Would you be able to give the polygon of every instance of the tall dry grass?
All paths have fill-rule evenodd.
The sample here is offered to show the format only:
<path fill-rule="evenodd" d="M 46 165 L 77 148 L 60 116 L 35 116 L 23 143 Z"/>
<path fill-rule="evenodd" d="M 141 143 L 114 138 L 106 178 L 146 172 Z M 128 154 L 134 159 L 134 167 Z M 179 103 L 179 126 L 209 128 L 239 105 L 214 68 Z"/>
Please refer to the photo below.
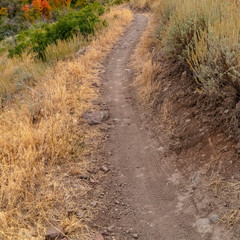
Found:
<path fill-rule="evenodd" d="M 27 85 L 30 86 L 34 84 L 38 80 L 42 78 L 46 72 L 47 68 L 45 64 L 40 62 L 36 62 L 29 56 L 24 56 L 23 59 L 15 58 L 10 60 L 5 54 L 0 57 L 0 73 L 1 71 L 0 80 L 0 100 L 1 104 L 4 100 L 8 100 L 11 98 L 12 94 L 20 90 L 23 90 Z"/>
<path fill-rule="evenodd" d="M 51 71 L 50 67 L 58 61 L 61 60 L 65 60 L 73 58 L 78 50 L 84 47 L 88 42 L 81 35 L 75 36 L 73 38 L 66 41 L 58 41 L 57 45 L 53 44 L 47 47 L 46 52 L 46 63 L 35 59 L 30 55 L 25 54 L 21 58 L 17 57 L 12 58 L 8 58 L 6 53 L 0 54 L 0 73 L 1 71 L 0 80 L 0 99 L 2 103 L 5 100 L 9 100 L 12 96 L 15 93 L 25 89 L 26 87 L 30 87 L 34 85 L 38 81 L 44 77 L 44 76 L 50 74 L 47 72 Z"/>
<path fill-rule="evenodd" d="M 86 46 L 87 42 L 86 37 L 85 39 L 82 35 L 78 35 L 66 41 L 61 40 L 57 40 L 57 44 L 53 44 L 48 46 L 46 50 L 46 61 L 48 64 L 53 63 L 60 60 L 65 60 L 74 57 L 78 50 Z"/>
<path fill-rule="evenodd" d="M 114 8 L 104 16 L 110 25 L 105 29 L 101 30 L 91 42 L 89 50 L 84 55 L 72 60 L 58 62 L 45 78 L 40 77 L 34 87 L 30 87 L 16 97 L 13 103 L 9 103 L 0 114 L 0 197 L 1 201 L 0 214 L 0 239 L 44 239 L 44 233 L 47 226 L 56 226 L 60 225 L 64 228 L 68 240 L 71 236 L 80 239 L 90 239 L 90 231 L 86 223 L 81 219 L 67 214 L 68 209 L 78 210 L 83 206 L 79 206 L 80 199 L 88 190 L 89 186 L 78 181 L 72 184 L 70 175 L 83 172 L 88 163 L 83 160 L 82 155 L 87 135 L 92 134 L 85 124 L 79 124 L 82 113 L 91 107 L 91 100 L 97 97 L 96 91 L 91 84 L 97 80 L 98 69 L 101 59 L 106 56 L 115 41 L 132 19 L 132 13 L 126 9 L 118 9 Z M 27 61 L 24 66 L 30 68 L 32 63 Z"/>
<path fill-rule="evenodd" d="M 208 21 L 205 28 L 197 31 L 194 35 L 194 46 L 189 46 L 187 49 L 188 53 L 187 60 L 197 77 L 206 92 L 215 93 L 225 95 L 225 86 L 231 86 L 239 95 L 240 87 L 240 83 L 239 79 L 240 75 L 240 60 L 239 56 L 240 52 L 240 19 L 239 15 L 240 7 L 235 1 L 215 1 L 211 0 L 208 5 L 212 4 L 212 11 L 206 8 L 205 11 L 206 17 Z"/>
<path fill-rule="evenodd" d="M 160 82 L 154 80 L 156 73 L 160 68 L 159 64 L 152 62 L 153 55 L 149 50 L 152 45 L 155 45 L 154 40 L 155 27 L 156 25 L 154 20 L 152 16 L 149 16 L 149 22 L 147 28 L 143 34 L 139 43 L 136 48 L 132 57 L 132 65 L 135 70 L 137 75 L 136 80 L 134 84 L 138 89 L 138 97 L 140 101 L 145 104 L 147 103 L 152 107 L 155 101 L 155 96 L 152 92 L 160 90 Z"/>

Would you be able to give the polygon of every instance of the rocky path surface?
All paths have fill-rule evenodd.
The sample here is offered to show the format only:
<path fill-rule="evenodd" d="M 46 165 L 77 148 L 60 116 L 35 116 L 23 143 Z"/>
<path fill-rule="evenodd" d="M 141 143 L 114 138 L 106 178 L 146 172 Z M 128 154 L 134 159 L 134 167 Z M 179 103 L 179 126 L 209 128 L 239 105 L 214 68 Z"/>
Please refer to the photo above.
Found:
<path fill-rule="evenodd" d="M 155 140 L 154 135 L 149 129 L 147 124 L 144 121 L 144 115 L 137 108 L 131 93 L 131 85 L 133 77 L 132 71 L 129 66 L 130 58 L 146 26 L 148 21 L 147 17 L 141 14 L 136 14 L 133 23 L 112 50 L 104 64 L 105 70 L 101 77 L 104 91 L 103 97 L 109 109 L 111 130 L 109 132 L 109 138 L 106 143 L 106 151 L 110 156 L 108 160 L 111 166 L 111 170 L 105 180 L 103 193 L 101 197 L 106 207 L 99 212 L 99 216 L 97 222 L 106 228 L 102 233 L 105 239 L 116 239 L 120 240 L 127 239 L 158 240 L 196 240 L 201 239 L 208 240 L 221 239 L 220 234 L 221 230 L 215 227 L 209 217 L 203 218 L 198 211 L 195 203 L 191 197 L 192 189 L 186 186 L 182 180 L 180 175 L 171 164 L 171 159 L 165 156 L 164 152 L 166 147 L 161 139 Z"/>

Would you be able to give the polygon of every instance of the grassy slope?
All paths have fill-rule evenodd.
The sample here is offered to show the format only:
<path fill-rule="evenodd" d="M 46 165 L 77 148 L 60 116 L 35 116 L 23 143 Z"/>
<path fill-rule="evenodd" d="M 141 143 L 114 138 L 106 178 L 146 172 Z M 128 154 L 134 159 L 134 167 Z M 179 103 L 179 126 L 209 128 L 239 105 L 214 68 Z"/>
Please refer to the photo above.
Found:
<path fill-rule="evenodd" d="M 95 135 L 94 130 L 89 130 L 87 126 L 79 121 L 83 112 L 91 107 L 91 100 L 97 97 L 97 93 L 91 84 L 97 80 L 99 61 L 106 55 L 115 41 L 132 19 L 132 15 L 129 10 L 121 9 L 113 9 L 104 16 L 109 24 L 107 28 L 97 33 L 96 38 L 91 42 L 90 47 L 86 54 L 72 60 L 58 62 L 55 67 L 49 69 L 47 76 L 41 80 L 41 73 L 35 87 L 27 89 L 16 96 L 13 103 L 9 103 L 3 110 L 0 116 L 0 142 L 1 148 L 0 157 L 1 161 L 0 178 L 0 196 L 1 200 L 0 221 L 0 236 L 4 239 L 43 239 L 45 228 L 50 225 L 57 226 L 61 224 L 68 236 L 75 236 L 81 239 L 89 239 L 89 229 L 83 221 L 75 216 L 68 217 L 66 209 L 73 208 L 79 211 L 80 207 L 74 197 L 80 198 L 89 189 L 89 185 L 82 182 L 77 182 L 78 188 L 72 187 L 71 176 L 82 173 L 88 164 L 82 157 L 84 150 L 84 143 L 88 136 Z M 21 62 L 27 67 L 32 67 L 31 63 L 26 58 L 26 62 Z M 91 213 L 85 216 L 90 217 Z"/>

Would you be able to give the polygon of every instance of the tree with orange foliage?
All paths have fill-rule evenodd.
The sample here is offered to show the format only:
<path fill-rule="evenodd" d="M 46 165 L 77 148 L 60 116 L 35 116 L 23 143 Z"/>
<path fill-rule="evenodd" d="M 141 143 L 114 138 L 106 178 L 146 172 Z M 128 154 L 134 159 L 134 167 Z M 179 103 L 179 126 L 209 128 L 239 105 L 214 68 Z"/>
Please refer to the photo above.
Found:
<path fill-rule="evenodd" d="M 24 13 L 25 18 L 28 19 L 29 19 L 29 14 L 30 8 L 28 4 L 25 4 L 22 8 L 22 10 Z"/>
<path fill-rule="evenodd" d="M 52 8 L 49 3 L 48 0 L 33 0 L 32 3 L 33 4 L 28 4 L 24 5 L 22 9 L 24 12 L 26 18 L 30 20 L 32 20 L 32 18 L 37 18 L 41 16 L 42 16 L 48 19 L 51 17 L 51 12 Z"/>
<path fill-rule="evenodd" d="M 51 15 L 51 11 L 52 9 L 48 1 L 49 0 L 42 0 L 41 3 L 42 8 L 41 9 L 42 12 L 40 13 L 44 14 L 42 15 L 49 19 Z"/>

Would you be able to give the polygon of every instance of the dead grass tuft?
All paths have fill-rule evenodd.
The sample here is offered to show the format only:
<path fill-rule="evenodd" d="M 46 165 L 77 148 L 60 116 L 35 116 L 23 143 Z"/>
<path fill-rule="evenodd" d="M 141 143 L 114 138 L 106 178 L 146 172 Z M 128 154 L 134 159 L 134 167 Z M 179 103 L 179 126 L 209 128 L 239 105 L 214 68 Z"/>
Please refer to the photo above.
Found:
<path fill-rule="evenodd" d="M 214 192 L 214 195 L 221 197 L 225 199 L 239 199 L 240 197 L 240 182 L 236 180 L 228 181 L 224 180 L 219 174 L 214 174 L 210 180 L 209 182 L 210 182 L 208 187 Z M 238 223 L 240 222 L 240 210 L 238 209 L 228 209 L 223 215 L 220 220 L 225 224 L 229 226 L 233 226 Z"/>
<path fill-rule="evenodd" d="M 71 61 L 58 62 L 49 75 L 43 79 L 39 78 L 34 88 L 30 88 L 18 95 L 13 103 L 6 106 L 0 116 L 0 144 L 1 148 L 0 157 L 0 197 L 1 201 L 0 214 L 0 239 L 43 239 L 46 226 L 56 226 L 62 225 L 68 237 L 76 237 L 80 239 L 89 239 L 90 231 L 86 223 L 91 217 L 91 213 L 87 211 L 85 220 L 74 215 L 69 215 L 69 210 L 81 210 L 80 200 L 89 189 L 88 185 L 80 181 L 73 172 L 78 174 L 83 172 L 88 163 L 84 161 L 82 155 L 85 150 L 85 141 L 89 134 L 95 135 L 80 120 L 82 113 L 92 107 L 91 100 L 97 97 L 97 93 L 91 84 L 97 81 L 99 62 L 108 52 L 115 41 L 132 19 L 130 10 L 113 8 L 105 17 L 109 23 L 108 27 L 97 34 L 85 55 Z M 27 68 L 31 68 L 32 61 L 26 59 L 26 62 L 20 62 Z M 10 75 L 13 67 L 5 71 L 4 75 Z M 6 92 L 10 89 L 6 84 Z"/>
<path fill-rule="evenodd" d="M 221 218 L 221 221 L 225 224 L 229 226 L 233 226 L 238 223 L 240 222 L 240 210 L 228 210 L 225 215 Z"/>
<path fill-rule="evenodd" d="M 240 182 L 238 181 L 227 181 L 223 179 L 217 174 L 215 174 L 210 180 L 209 188 L 213 190 L 215 193 L 216 194 L 222 196 L 228 196 L 234 197 L 234 196 L 239 198 L 240 194 Z"/>

